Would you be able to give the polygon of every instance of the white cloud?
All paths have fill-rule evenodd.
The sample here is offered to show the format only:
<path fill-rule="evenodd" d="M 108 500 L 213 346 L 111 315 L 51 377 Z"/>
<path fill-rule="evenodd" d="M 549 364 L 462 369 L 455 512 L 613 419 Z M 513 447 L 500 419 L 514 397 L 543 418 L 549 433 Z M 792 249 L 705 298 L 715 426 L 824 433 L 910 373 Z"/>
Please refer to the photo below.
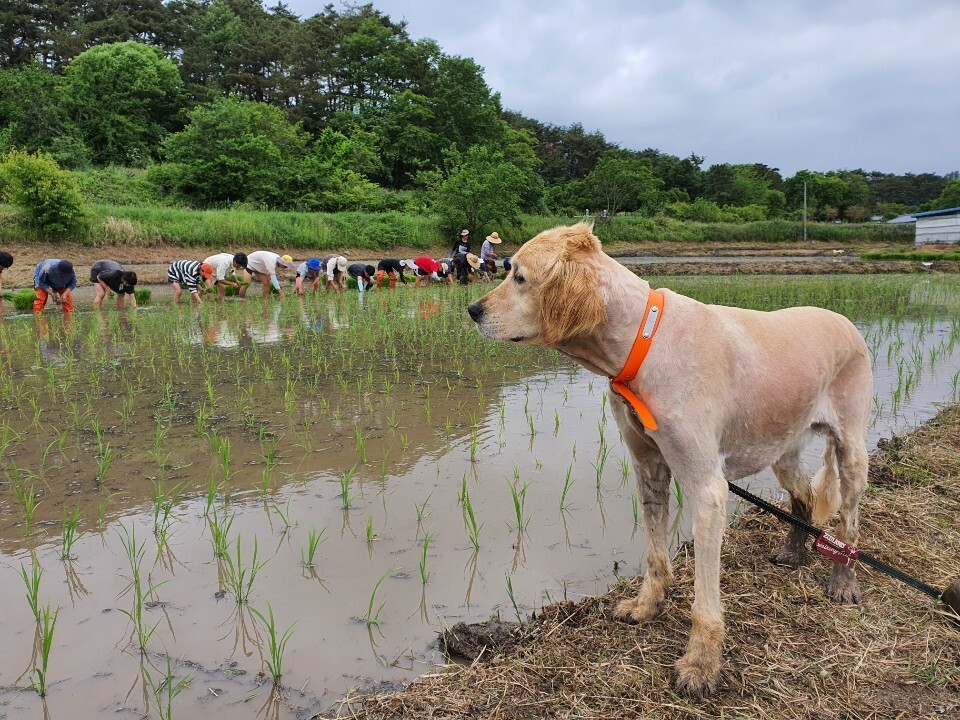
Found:
<path fill-rule="evenodd" d="M 395 20 L 406 19 L 411 38 L 433 37 L 447 54 L 471 57 L 484 67 L 487 83 L 502 95 L 504 107 L 557 126 L 580 122 L 588 131 L 599 130 L 610 141 L 632 149 L 654 147 L 683 157 L 693 151 L 706 156 L 706 164 L 763 162 L 790 174 L 801 168 L 820 170 L 860 167 L 890 172 L 948 172 L 960 168 L 960 138 L 956 130 L 960 99 L 954 88 L 960 48 L 954 34 L 960 23 L 960 4 L 952 0 L 878 0 L 868 3 L 849 0 L 713 0 L 610 0 L 590 3 L 579 0 L 500 0 L 466 3 L 443 0 L 374 0 L 374 6 Z M 305 17 L 322 10 L 324 3 L 293 0 L 291 8 Z"/>

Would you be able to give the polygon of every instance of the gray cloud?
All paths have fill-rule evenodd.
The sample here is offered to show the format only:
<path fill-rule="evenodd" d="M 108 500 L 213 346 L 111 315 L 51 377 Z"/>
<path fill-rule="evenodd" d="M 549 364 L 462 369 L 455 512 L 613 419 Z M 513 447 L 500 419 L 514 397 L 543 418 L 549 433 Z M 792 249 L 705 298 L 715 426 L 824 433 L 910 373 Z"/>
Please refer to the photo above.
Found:
<path fill-rule="evenodd" d="M 514 0 L 465 3 L 446 0 L 374 0 L 374 6 L 395 20 L 406 20 L 411 38 L 434 38 L 446 54 L 472 57 L 484 68 L 487 83 L 502 96 L 504 107 L 549 124 L 568 125 L 577 122 L 630 150 L 652 147 L 684 157 L 692 151 L 706 157 L 706 164 L 764 162 L 789 175 L 800 169 L 825 170 L 861 167 L 889 172 L 947 172 L 960 169 L 960 98 L 954 86 L 960 55 L 955 33 L 960 24 L 960 4 L 954 0 L 874 1 L 785 0 L 781 2 L 754 0 L 614 0 L 605 2 Z M 305 17 L 322 10 L 322 3 L 292 0 L 291 9 Z"/>

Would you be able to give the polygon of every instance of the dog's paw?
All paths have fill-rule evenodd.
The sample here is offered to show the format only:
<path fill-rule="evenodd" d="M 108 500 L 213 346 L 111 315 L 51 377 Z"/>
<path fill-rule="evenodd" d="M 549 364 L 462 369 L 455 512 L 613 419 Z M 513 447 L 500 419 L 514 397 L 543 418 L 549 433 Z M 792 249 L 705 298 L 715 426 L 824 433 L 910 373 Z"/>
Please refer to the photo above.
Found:
<path fill-rule="evenodd" d="M 676 668 L 675 685 L 678 691 L 690 697 L 699 698 L 707 697 L 716 693 L 720 683 L 720 667 L 718 662 L 711 661 L 702 656 L 692 657 L 687 653 L 676 662 Z"/>
<path fill-rule="evenodd" d="M 769 557 L 770 561 L 777 565 L 798 569 L 805 563 L 809 553 L 805 547 L 787 544 L 784 545 L 773 551 Z"/>
<path fill-rule="evenodd" d="M 642 624 L 647 623 L 655 619 L 662 611 L 664 603 L 662 601 L 658 603 L 642 603 L 635 599 L 628 599 L 620 601 L 614 611 L 614 617 L 629 624 Z"/>
<path fill-rule="evenodd" d="M 852 570 L 848 568 L 837 566 L 834 570 L 829 579 L 827 584 L 826 591 L 828 596 L 835 601 L 841 604 L 860 604 L 862 596 L 858 581 Z"/>

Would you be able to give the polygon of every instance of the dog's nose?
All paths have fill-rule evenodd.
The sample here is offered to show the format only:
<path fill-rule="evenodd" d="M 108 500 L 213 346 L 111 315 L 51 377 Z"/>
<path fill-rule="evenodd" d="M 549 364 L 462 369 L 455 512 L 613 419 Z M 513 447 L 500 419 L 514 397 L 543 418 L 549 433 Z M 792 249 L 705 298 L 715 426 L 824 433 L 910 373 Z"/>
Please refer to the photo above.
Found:
<path fill-rule="evenodd" d="M 479 322 L 482 317 L 484 313 L 484 308 L 481 302 L 476 302 L 467 307 L 467 309 L 470 316 L 474 322 Z"/>

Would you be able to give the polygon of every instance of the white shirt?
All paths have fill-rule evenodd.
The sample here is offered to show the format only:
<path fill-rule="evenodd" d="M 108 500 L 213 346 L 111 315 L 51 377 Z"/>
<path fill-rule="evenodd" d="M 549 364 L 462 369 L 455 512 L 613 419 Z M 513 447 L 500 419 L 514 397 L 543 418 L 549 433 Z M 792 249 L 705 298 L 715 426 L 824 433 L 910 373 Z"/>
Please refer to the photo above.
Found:
<path fill-rule="evenodd" d="M 203 262 L 211 265 L 214 269 L 214 275 L 213 280 L 218 281 L 225 280 L 227 273 L 231 273 L 235 275 L 235 271 L 233 267 L 233 255 L 228 253 L 220 253 L 206 258 Z"/>
<path fill-rule="evenodd" d="M 256 251 L 248 255 L 248 270 L 262 273 L 268 275 L 276 275 L 277 266 L 282 256 L 270 251 Z"/>

